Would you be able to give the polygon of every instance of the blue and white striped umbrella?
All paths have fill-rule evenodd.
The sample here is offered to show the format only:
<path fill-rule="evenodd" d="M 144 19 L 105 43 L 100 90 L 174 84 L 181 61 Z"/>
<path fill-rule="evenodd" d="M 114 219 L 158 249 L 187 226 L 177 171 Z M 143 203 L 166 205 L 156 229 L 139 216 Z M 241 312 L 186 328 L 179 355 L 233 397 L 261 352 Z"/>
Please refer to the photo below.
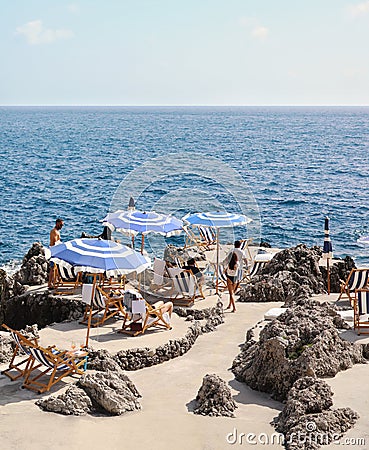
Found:
<path fill-rule="evenodd" d="M 106 273 L 107 276 L 112 276 L 123 275 L 135 272 L 139 273 L 151 266 L 151 262 L 149 258 L 124 245 L 108 240 L 92 239 L 85 238 L 81 239 L 76 239 L 50 247 L 51 257 L 51 261 L 68 268 L 73 265 L 75 271 L 81 272 L 98 273 Z"/>
<path fill-rule="evenodd" d="M 202 226 L 209 227 L 220 228 L 227 227 L 231 227 L 245 225 L 251 222 L 251 219 L 244 215 L 224 212 L 208 212 L 204 213 L 200 213 L 188 214 L 181 219 L 185 222 L 190 225 Z"/>
<path fill-rule="evenodd" d="M 323 248 L 323 256 L 322 254 L 323 259 L 331 259 L 333 258 L 333 254 L 332 243 L 330 238 L 329 223 L 329 219 L 327 216 L 325 219 L 324 235 L 325 233 Z"/>
<path fill-rule="evenodd" d="M 169 215 L 160 214 L 153 211 L 149 212 L 119 210 L 113 213 L 109 213 L 102 221 L 104 226 L 107 226 L 114 230 L 133 236 L 137 235 L 139 233 L 145 235 L 149 233 L 154 233 L 166 236 L 168 237 L 180 234 L 183 230 L 183 222 L 173 216 Z"/>
<path fill-rule="evenodd" d="M 244 215 L 232 213 L 222 212 L 212 212 L 200 213 L 188 214 L 181 219 L 187 224 L 191 225 L 216 228 L 217 233 L 216 234 L 217 251 L 216 252 L 216 292 L 218 295 L 219 269 L 219 228 L 240 226 L 245 225 L 251 222 L 253 220 Z"/>

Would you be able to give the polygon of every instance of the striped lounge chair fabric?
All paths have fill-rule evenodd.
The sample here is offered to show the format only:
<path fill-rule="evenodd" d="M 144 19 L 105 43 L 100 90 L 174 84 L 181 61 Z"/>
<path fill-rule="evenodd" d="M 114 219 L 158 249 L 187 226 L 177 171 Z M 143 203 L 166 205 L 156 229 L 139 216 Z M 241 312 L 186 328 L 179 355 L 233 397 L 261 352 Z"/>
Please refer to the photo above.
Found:
<path fill-rule="evenodd" d="M 82 375 L 86 367 L 87 351 L 75 352 L 59 351 L 54 348 L 45 348 L 38 346 L 30 347 L 30 351 L 32 358 L 32 362 L 24 381 L 23 387 L 41 393 L 46 392 L 63 378 L 75 374 Z M 36 374 L 36 369 L 38 369 Z"/>
<path fill-rule="evenodd" d="M 13 381 L 18 379 L 22 377 L 27 372 L 29 367 L 32 360 L 30 349 L 30 345 L 37 345 L 37 339 L 35 338 L 28 339 L 20 333 L 3 324 L 3 328 L 9 331 L 12 338 L 15 344 L 12 357 L 9 363 L 8 368 L 2 371 L 1 373 L 9 377 Z M 26 356 L 20 360 L 22 361 L 16 362 L 17 357 L 21 356 L 22 354 Z"/>
<path fill-rule="evenodd" d="M 198 229 L 200 235 L 202 239 L 206 245 L 211 245 L 216 243 L 216 234 L 213 228 L 209 227 L 203 227 L 199 226 Z"/>
<path fill-rule="evenodd" d="M 124 291 L 119 290 L 113 291 L 105 291 L 100 287 L 96 285 L 95 290 L 92 296 L 92 305 L 86 305 L 85 313 L 79 324 L 88 325 L 89 321 L 92 327 L 102 326 L 107 320 L 116 316 L 123 318 L 127 315 L 124 306 L 124 298 L 125 294 Z"/>
<path fill-rule="evenodd" d="M 369 334 L 369 290 L 365 289 L 360 289 L 355 291 L 354 306 L 354 329 L 357 331 L 358 335 L 363 334 Z"/>
<path fill-rule="evenodd" d="M 355 268 L 351 270 L 351 271 L 347 279 L 341 285 L 341 291 L 338 300 L 340 300 L 343 296 L 349 299 L 352 306 L 354 302 L 355 294 L 354 296 L 356 290 L 360 290 L 364 288 L 368 285 L 369 272 L 369 268 Z"/>
<path fill-rule="evenodd" d="M 199 296 L 204 297 L 201 289 L 198 285 L 196 277 L 192 273 L 191 271 L 182 269 L 177 270 L 169 269 L 168 270 L 173 282 L 174 294 L 172 298 L 173 304 L 180 306 L 189 306 L 193 304 L 196 297 Z"/>
<path fill-rule="evenodd" d="M 55 273 L 54 277 L 55 281 L 55 287 L 56 289 L 55 293 L 59 295 L 63 295 L 74 294 L 77 287 L 81 285 L 81 273 L 76 273 L 72 266 L 63 266 L 56 263 L 54 267 Z"/>

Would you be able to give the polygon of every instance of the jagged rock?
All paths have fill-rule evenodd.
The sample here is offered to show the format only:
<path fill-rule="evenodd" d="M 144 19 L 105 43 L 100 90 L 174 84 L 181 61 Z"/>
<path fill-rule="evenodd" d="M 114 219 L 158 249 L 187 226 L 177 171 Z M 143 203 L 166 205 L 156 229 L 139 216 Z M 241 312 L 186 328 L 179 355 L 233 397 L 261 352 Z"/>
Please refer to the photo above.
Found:
<path fill-rule="evenodd" d="M 21 267 L 19 271 L 15 273 L 14 278 L 18 282 L 23 285 L 40 285 L 46 282 L 48 278 L 48 274 L 49 266 L 47 261 L 45 257 L 45 250 L 43 246 L 40 242 L 35 242 L 32 246 L 28 252 L 24 257 Z"/>
<path fill-rule="evenodd" d="M 197 260 L 206 260 L 204 253 L 196 247 L 187 248 L 177 247 L 171 244 L 168 244 L 164 251 L 164 260 L 172 264 L 176 264 L 175 258 L 179 258 L 179 260 L 187 262 L 191 258 Z"/>
<path fill-rule="evenodd" d="M 274 422 L 277 431 L 285 435 L 286 443 L 286 448 L 291 450 L 304 449 L 309 450 L 318 448 L 323 444 L 328 444 L 342 436 L 342 434 L 352 427 L 359 416 L 349 408 L 342 408 L 335 410 L 331 410 L 333 403 L 332 398 L 333 394 L 328 384 L 321 380 L 310 377 L 303 377 L 296 381 L 290 391 L 284 408 Z"/>
<path fill-rule="evenodd" d="M 295 380 L 307 375 L 315 375 L 321 377 L 333 377 L 340 371 L 350 368 L 353 364 L 365 362 L 362 353 L 362 347 L 341 339 L 336 326 L 341 324 L 341 320 L 331 306 L 310 300 L 301 305 L 291 305 L 285 313 L 266 325 L 260 333 L 259 342 L 250 341 L 241 348 L 241 352 L 235 359 L 232 366 L 232 370 L 237 380 L 247 383 L 251 388 L 271 394 L 273 398 L 284 401 Z"/>
<path fill-rule="evenodd" d="M 45 399 L 39 400 L 35 403 L 44 411 L 53 412 L 65 415 L 74 415 L 78 416 L 85 415 L 93 411 L 93 405 L 91 400 L 84 390 L 73 384 L 72 383 L 63 394 L 56 396 L 58 397 L 51 396 Z"/>
<path fill-rule="evenodd" d="M 196 399 L 197 405 L 193 412 L 196 414 L 214 416 L 219 416 L 234 417 L 234 412 L 237 406 L 232 397 L 231 392 L 225 381 L 215 374 L 207 374 L 203 379 L 202 385 L 199 390 Z"/>
<path fill-rule="evenodd" d="M 9 335 L 8 333 L 2 332 L 0 334 L 0 364 L 7 363 L 10 361 L 13 354 L 13 340 Z"/>
<path fill-rule="evenodd" d="M 239 301 L 251 302 L 281 301 L 286 302 L 293 301 L 299 298 L 308 298 L 313 293 L 318 294 L 324 292 L 324 283 L 318 263 L 320 258 L 321 251 L 317 246 L 309 249 L 306 245 L 300 244 L 295 247 L 284 250 L 276 254 L 273 258 L 262 270 L 260 274 L 254 277 L 250 283 L 240 290 L 239 297 Z"/>
<path fill-rule="evenodd" d="M 18 330 L 31 323 L 35 323 L 41 328 L 56 322 L 61 322 L 67 320 L 76 320 L 80 318 L 84 311 L 84 306 L 82 302 L 67 299 L 54 296 L 47 291 L 41 292 L 36 292 L 30 291 L 20 296 L 12 297 L 6 304 L 6 308 L 4 312 L 4 322 L 9 326 Z"/>
<path fill-rule="evenodd" d="M 96 351 L 92 349 L 89 353 L 88 360 L 88 368 L 94 370 L 106 372 L 107 371 L 116 371 L 120 370 L 120 366 L 114 359 L 112 355 L 106 350 L 102 349 Z"/>
<path fill-rule="evenodd" d="M 141 397 L 136 388 L 129 378 L 121 371 L 109 371 L 107 372 L 99 372 L 92 374 L 87 373 L 81 377 L 77 384 L 78 387 L 82 388 L 91 399 L 93 404 L 97 406 L 110 415 L 121 415 L 128 411 L 139 410 L 141 407 L 138 398 Z"/>

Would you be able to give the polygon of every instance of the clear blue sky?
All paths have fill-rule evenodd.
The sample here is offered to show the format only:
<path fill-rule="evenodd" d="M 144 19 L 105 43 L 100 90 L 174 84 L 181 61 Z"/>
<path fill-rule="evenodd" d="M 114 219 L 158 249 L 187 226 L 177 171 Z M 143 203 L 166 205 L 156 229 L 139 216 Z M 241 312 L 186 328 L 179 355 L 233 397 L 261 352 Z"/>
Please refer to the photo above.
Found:
<path fill-rule="evenodd" d="M 0 0 L 0 105 L 287 105 L 369 105 L 369 0 L 364 0 L 81 0 L 73 2 L 58 0 Z"/>

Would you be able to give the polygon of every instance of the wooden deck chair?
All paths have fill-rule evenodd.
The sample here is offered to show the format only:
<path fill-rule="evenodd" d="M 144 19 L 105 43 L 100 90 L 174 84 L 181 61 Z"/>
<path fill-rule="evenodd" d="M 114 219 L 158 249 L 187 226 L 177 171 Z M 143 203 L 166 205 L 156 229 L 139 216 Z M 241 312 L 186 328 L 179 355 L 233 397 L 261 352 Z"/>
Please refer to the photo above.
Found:
<path fill-rule="evenodd" d="M 365 288 L 368 284 L 369 269 L 367 268 L 357 269 L 353 268 L 345 282 L 344 280 L 341 285 L 341 289 L 340 294 L 337 300 L 339 300 L 343 297 L 349 299 L 352 306 L 354 304 L 355 294 L 354 296 L 355 291 Z"/>
<path fill-rule="evenodd" d="M 32 357 L 29 348 L 33 345 L 38 345 L 38 342 L 36 338 L 29 339 L 24 336 L 18 331 L 14 330 L 7 326 L 8 325 L 3 324 L 2 327 L 10 332 L 10 334 L 15 344 L 13 354 L 9 364 L 8 368 L 2 371 L 1 373 L 9 377 L 13 381 L 18 379 L 28 372 L 30 365 L 32 361 Z M 17 357 L 21 356 L 22 352 L 25 356 L 21 361 L 15 362 Z"/>
<path fill-rule="evenodd" d="M 369 334 L 369 289 L 355 289 L 354 306 L 354 328 L 357 332 L 358 335 L 363 334 Z"/>
<path fill-rule="evenodd" d="M 127 334 L 133 336 L 145 333 L 148 328 L 171 329 L 169 313 L 163 311 L 163 305 L 157 308 L 155 308 L 145 301 L 141 295 L 137 292 L 130 290 L 126 292 L 124 304 L 128 312 L 125 318 L 121 329 L 119 333 Z"/>
<path fill-rule="evenodd" d="M 203 227 L 199 226 L 198 229 L 200 235 L 202 240 L 200 245 L 202 245 L 209 249 L 211 248 L 209 247 L 216 244 L 216 234 L 215 230 L 211 227 Z"/>
<path fill-rule="evenodd" d="M 250 261 L 252 260 L 252 257 L 249 246 L 251 244 L 252 240 L 252 238 L 248 238 L 250 239 L 244 239 L 240 241 L 241 243 L 240 249 L 243 251 L 247 259 Z"/>
<path fill-rule="evenodd" d="M 60 295 L 73 295 L 75 291 L 82 283 L 81 272 L 77 273 L 76 274 L 73 267 L 68 268 L 55 263 L 53 268 L 54 272 L 54 283 L 55 289 L 54 293 Z"/>
<path fill-rule="evenodd" d="M 55 348 L 44 348 L 40 346 L 33 346 L 28 348 L 32 357 L 32 361 L 28 370 L 22 387 L 41 393 L 46 392 L 63 378 L 75 374 L 82 375 L 86 369 L 87 356 L 87 352 L 83 351 L 72 352 L 64 351 L 60 351 Z M 47 378 L 43 382 L 42 378 Z"/>
<path fill-rule="evenodd" d="M 154 258 L 153 267 L 153 278 L 149 289 L 156 290 L 161 287 L 165 284 L 165 275 L 167 275 L 166 264 L 167 263 L 163 260 L 158 258 Z"/>
<path fill-rule="evenodd" d="M 198 231 L 199 235 L 195 234 L 192 228 L 188 227 L 184 227 L 184 231 L 186 232 L 186 237 L 185 248 L 191 247 L 195 246 L 201 248 L 205 248 L 206 250 L 210 250 L 212 245 L 216 244 L 216 234 L 213 228 L 209 227 L 204 227 L 198 226 L 200 227 L 196 227 Z"/>
<path fill-rule="evenodd" d="M 100 286 L 96 286 L 95 291 L 92 296 L 92 304 L 87 304 L 83 318 L 79 323 L 84 325 L 88 325 L 90 314 L 91 316 L 91 326 L 94 327 L 101 326 L 109 319 L 116 316 L 125 317 L 126 313 L 123 305 L 124 295 L 122 291 L 115 291 L 105 292 Z"/>
<path fill-rule="evenodd" d="M 174 305 L 181 306 L 190 306 L 195 302 L 195 298 L 199 297 L 205 298 L 203 294 L 201 286 L 198 285 L 196 277 L 188 270 L 173 268 L 168 268 L 169 274 L 173 281 L 174 295 L 171 299 Z"/>

